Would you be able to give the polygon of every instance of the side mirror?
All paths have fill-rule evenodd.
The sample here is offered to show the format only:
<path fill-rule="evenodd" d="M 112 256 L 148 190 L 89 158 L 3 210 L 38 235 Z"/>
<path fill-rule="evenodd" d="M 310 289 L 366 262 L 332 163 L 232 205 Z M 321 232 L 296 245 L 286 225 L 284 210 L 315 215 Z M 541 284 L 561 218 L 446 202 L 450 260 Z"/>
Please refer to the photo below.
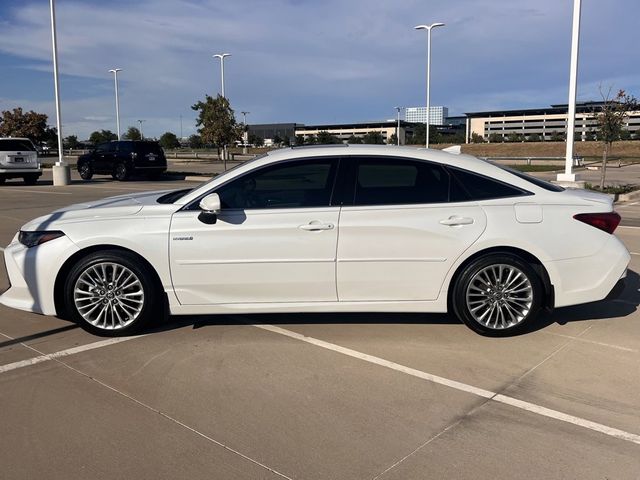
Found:
<path fill-rule="evenodd" d="M 219 196 L 216 192 L 208 195 L 201 199 L 199 206 L 202 210 L 198 217 L 200 221 L 206 224 L 215 224 L 217 221 L 217 216 L 221 209 L 221 204 Z"/>

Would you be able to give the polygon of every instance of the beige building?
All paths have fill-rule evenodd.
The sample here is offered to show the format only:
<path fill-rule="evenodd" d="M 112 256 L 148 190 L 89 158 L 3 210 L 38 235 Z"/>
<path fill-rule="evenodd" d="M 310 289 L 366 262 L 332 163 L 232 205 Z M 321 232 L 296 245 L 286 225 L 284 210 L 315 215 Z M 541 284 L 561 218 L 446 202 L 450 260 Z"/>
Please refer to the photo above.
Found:
<path fill-rule="evenodd" d="M 346 124 L 305 125 L 297 124 L 295 130 L 295 136 L 301 135 L 306 139 L 312 136 L 316 136 L 321 132 L 327 132 L 345 143 L 350 136 L 361 137 L 370 132 L 379 132 L 382 136 L 386 143 L 390 143 L 392 136 L 398 132 L 398 125 L 397 121 L 383 121 L 381 122 L 373 122 Z M 399 136 L 401 145 L 406 143 L 407 135 L 412 133 L 413 129 L 413 125 L 404 121 L 400 121 Z"/>
<path fill-rule="evenodd" d="M 502 140 L 514 133 L 527 137 L 533 134 L 537 135 L 543 140 L 550 140 L 559 134 L 566 135 L 568 105 L 553 105 L 549 108 L 497 111 L 466 113 L 466 142 L 469 143 L 474 133 L 481 136 L 487 141 L 492 134 L 500 136 Z M 590 138 L 596 128 L 596 115 L 602 106 L 602 102 L 585 102 L 577 104 L 576 111 L 576 140 L 584 141 Z M 625 129 L 635 136 L 640 135 L 640 112 L 632 112 L 625 121 Z"/>

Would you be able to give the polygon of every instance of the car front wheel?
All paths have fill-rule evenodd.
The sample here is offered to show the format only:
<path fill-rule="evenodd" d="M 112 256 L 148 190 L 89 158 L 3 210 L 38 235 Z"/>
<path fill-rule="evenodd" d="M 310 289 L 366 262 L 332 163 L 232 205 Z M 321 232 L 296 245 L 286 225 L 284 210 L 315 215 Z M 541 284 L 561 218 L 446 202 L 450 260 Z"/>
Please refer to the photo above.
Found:
<path fill-rule="evenodd" d="M 104 251 L 90 254 L 79 261 L 72 269 L 66 280 L 64 292 L 66 310 L 77 323 L 92 333 L 104 336 L 114 336 L 127 335 L 139 330 L 148 323 L 157 311 L 159 297 L 152 273 L 136 256 L 128 252 L 116 251 Z"/>
<path fill-rule="evenodd" d="M 506 336 L 516 334 L 532 323 L 538 315 L 542 303 L 543 289 L 542 283 L 536 271 L 526 262 L 517 256 L 508 254 L 493 254 L 476 259 L 464 268 L 454 286 L 453 299 L 453 307 L 457 317 L 473 330 L 486 336 Z"/>
<path fill-rule="evenodd" d="M 39 177 L 40 176 L 35 174 L 31 174 L 29 175 L 25 175 L 23 178 L 23 182 L 27 185 L 36 185 Z"/>

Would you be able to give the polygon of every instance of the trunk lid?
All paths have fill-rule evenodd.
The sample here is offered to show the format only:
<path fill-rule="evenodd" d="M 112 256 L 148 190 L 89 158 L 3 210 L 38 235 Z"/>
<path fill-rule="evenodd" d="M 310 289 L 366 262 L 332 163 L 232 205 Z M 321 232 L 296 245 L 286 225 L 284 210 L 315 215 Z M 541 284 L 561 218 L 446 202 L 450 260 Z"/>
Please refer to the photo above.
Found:
<path fill-rule="evenodd" d="M 38 168 L 38 157 L 34 145 L 27 139 L 0 139 L 0 168 L 5 169 L 13 169 Z"/>

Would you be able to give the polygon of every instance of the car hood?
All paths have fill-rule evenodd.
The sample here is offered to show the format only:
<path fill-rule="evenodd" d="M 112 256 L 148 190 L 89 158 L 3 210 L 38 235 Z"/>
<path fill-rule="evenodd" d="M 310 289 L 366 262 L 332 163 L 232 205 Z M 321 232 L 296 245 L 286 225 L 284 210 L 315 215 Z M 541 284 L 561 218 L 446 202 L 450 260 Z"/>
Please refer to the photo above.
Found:
<path fill-rule="evenodd" d="M 53 229 L 66 223 L 92 219 L 110 218 L 136 215 L 145 205 L 158 205 L 157 199 L 172 190 L 159 191 L 120 195 L 93 201 L 79 203 L 55 210 L 51 214 L 36 218 L 23 226 L 22 230 L 31 231 Z"/>

